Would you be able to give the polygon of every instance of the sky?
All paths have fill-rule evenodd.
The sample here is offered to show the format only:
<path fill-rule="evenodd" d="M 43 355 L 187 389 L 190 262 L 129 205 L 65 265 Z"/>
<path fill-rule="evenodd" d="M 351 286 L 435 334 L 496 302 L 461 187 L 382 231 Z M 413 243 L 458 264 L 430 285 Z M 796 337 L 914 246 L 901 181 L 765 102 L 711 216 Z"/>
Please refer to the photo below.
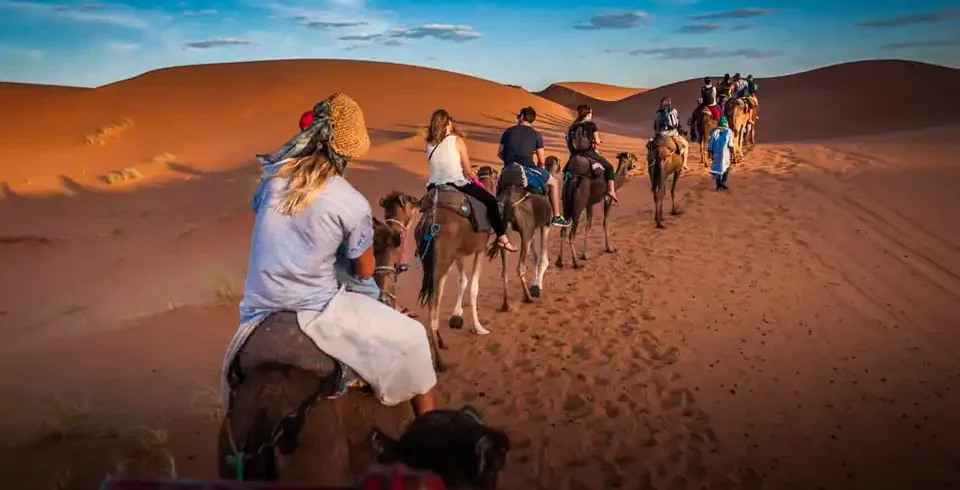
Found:
<path fill-rule="evenodd" d="M 440 68 L 536 90 L 558 81 L 593 81 L 633 87 L 654 87 L 681 80 L 727 72 L 751 73 L 758 77 L 794 73 L 825 65 L 861 59 L 911 59 L 960 68 L 960 3 L 956 0 L 871 1 L 761 0 L 744 3 L 691 0 L 576 1 L 514 0 L 263 0 L 118 0 L 103 2 L 0 0 L 0 80 L 95 87 L 168 66 L 269 59 L 322 58 L 378 60 Z"/>

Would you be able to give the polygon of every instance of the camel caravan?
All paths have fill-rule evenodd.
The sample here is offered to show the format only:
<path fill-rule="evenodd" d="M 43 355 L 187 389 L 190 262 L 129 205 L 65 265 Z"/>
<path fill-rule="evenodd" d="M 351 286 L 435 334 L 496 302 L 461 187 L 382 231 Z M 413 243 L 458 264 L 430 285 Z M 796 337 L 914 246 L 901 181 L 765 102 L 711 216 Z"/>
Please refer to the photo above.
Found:
<path fill-rule="evenodd" d="M 439 329 L 441 300 L 450 269 L 457 267 L 457 299 L 447 324 L 454 329 L 463 328 L 463 301 L 469 285 L 470 329 L 476 335 L 492 334 L 481 322 L 478 310 L 479 276 L 483 262 L 500 256 L 504 311 L 510 311 L 508 255 L 518 252 L 517 273 L 524 303 L 534 303 L 543 295 L 548 267 L 548 238 L 553 227 L 562 229 L 556 267 L 563 267 L 564 247 L 569 248 L 574 269 L 588 259 L 587 246 L 595 205 L 603 204 L 604 252 L 615 253 L 610 238 L 610 216 L 620 188 L 628 182 L 640 158 L 630 152 L 617 153 L 615 167 L 598 152 L 602 140 L 589 106 L 580 106 L 565 139 L 571 156 L 561 170 L 559 158 L 546 155 L 532 106 L 519 110 L 516 124 L 504 130 L 498 149 L 503 169 L 472 165 L 463 137 L 448 112 L 439 109 L 431 117 L 423 150 L 430 175 L 422 198 L 394 191 L 378 199 L 385 219 L 374 218 L 368 201 L 346 181 L 348 163 L 371 147 L 361 108 L 349 97 L 338 92 L 302 115 L 299 133 L 273 154 L 259 155 L 263 172 L 251 206 L 256 214 L 247 279 L 240 304 L 241 324 L 227 351 L 222 368 L 222 401 L 226 409 L 218 443 L 220 477 L 227 480 L 307 482 L 329 486 L 357 485 L 361 476 L 372 478 L 402 477 L 430 488 L 495 488 L 511 444 L 505 432 L 487 425 L 476 408 L 438 409 L 434 397 L 438 373 L 448 369 L 441 352 L 447 348 Z M 704 164 L 713 156 L 712 172 L 721 191 L 732 159 L 739 162 L 745 141 L 753 142 L 757 113 L 756 88 L 736 89 L 739 76 L 729 86 L 730 98 L 707 83 L 691 122 Z M 674 193 L 689 152 L 675 110 L 665 98 L 654 124 L 656 134 L 647 144 L 647 165 L 655 207 L 655 225 L 662 229 L 665 188 L 671 176 L 672 214 L 679 214 Z M 406 268 L 407 240 L 413 239 L 423 272 L 418 301 L 428 309 L 426 328 L 397 304 L 396 279 Z M 574 242 L 584 216 L 584 243 L 579 255 Z M 534 264 L 534 278 L 527 280 L 527 258 Z M 516 245 L 507 237 L 510 228 L 520 236 Z M 395 465 L 386 473 L 376 465 Z"/>

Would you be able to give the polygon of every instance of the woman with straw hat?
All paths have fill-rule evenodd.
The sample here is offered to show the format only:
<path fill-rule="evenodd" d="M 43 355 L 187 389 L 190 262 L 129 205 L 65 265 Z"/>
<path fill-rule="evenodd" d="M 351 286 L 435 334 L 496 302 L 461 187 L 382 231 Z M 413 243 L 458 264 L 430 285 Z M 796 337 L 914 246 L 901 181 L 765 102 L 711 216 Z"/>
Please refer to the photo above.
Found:
<path fill-rule="evenodd" d="M 263 361 L 291 365 L 311 372 L 321 351 L 338 361 L 342 369 L 336 396 L 345 393 L 348 383 L 359 378 L 368 383 L 382 403 L 392 405 L 411 400 L 417 416 L 436 407 L 432 391 L 436 383 L 426 332 L 420 323 L 376 300 L 378 291 L 360 293 L 345 288 L 338 278 L 337 262 L 347 260 L 356 279 L 377 289 L 372 280 L 374 270 L 372 212 L 368 201 L 342 177 L 349 160 L 363 155 L 371 147 L 361 108 L 348 96 L 339 92 L 316 104 L 309 117 L 301 120 L 302 131 L 272 155 L 258 155 L 264 170 L 252 204 L 256 213 L 247 276 L 240 308 L 241 325 L 229 348 L 223 365 L 225 397 L 240 380 L 231 374 L 244 365 L 241 352 L 248 337 L 270 316 L 282 313 L 296 320 L 283 327 L 303 338 L 297 349 L 280 349 Z M 270 329 L 277 329 L 277 321 L 272 321 Z"/>

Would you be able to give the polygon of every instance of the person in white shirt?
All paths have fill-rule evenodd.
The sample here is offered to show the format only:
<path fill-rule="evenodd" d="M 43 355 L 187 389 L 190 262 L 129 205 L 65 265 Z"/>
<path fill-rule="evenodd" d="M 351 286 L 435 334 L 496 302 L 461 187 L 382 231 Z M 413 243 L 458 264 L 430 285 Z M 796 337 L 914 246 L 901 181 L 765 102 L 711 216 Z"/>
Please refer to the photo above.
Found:
<path fill-rule="evenodd" d="M 444 109 L 438 109 L 432 114 L 426 138 L 425 152 L 427 156 L 429 177 L 427 185 L 428 189 L 438 185 L 449 185 L 485 204 L 488 219 L 497 237 L 497 242 L 500 247 L 513 253 L 518 250 L 509 242 L 506 225 L 502 218 L 496 197 L 478 183 L 479 181 L 472 169 L 464 140 L 454 126 L 454 121 Z"/>

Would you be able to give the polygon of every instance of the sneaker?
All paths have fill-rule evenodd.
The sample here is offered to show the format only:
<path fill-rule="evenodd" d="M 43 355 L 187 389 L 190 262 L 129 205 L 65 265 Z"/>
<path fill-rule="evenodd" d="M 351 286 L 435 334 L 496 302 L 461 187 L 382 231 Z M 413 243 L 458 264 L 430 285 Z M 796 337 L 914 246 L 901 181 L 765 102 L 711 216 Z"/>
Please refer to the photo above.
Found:
<path fill-rule="evenodd" d="M 561 216 L 554 216 L 551 221 L 551 225 L 553 226 L 565 228 L 570 226 L 571 224 L 565 217 Z"/>

